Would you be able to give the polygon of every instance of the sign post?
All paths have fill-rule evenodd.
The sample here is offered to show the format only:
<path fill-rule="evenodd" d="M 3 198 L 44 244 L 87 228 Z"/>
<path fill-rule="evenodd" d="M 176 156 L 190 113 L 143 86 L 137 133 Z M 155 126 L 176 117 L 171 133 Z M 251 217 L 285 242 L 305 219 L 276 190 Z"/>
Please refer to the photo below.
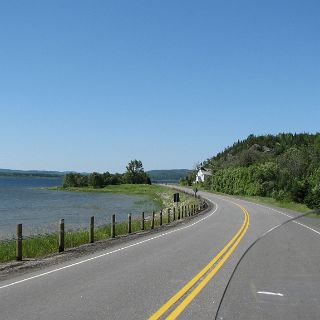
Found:
<path fill-rule="evenodd" d="M 198 189 L 196 188 L 193 189 L 194 193 L 194 196 L 197 197 L 197 195 Z"/>

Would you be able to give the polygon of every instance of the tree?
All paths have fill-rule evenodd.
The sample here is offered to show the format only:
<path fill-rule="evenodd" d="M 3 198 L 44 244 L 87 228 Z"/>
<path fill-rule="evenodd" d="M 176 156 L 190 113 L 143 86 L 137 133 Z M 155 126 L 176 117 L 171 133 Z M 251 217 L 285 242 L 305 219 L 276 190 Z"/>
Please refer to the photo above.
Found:
<path fill-rule="evenodd" d="M 189 171 L 185 177 L 180 179 L 180 184 L 186 186 L 192 186 L 195 181 L 196 177 L 196 172 L 195 170 L 193 171 Z"/>
<path fill-rule="evenodd" d="M 88 187 L 88 176 L 86 175 L 82 175 L 79 180 L 79 186 L 82 187 Z"/>
<path fill-rule="evenodd" d="M 140 173 L 144 172 L 143 166 L 141 161 L 136 159 L 131 161 L 130 161 L 128 165 L 126 166 L 127 172 L 128 173 L 137 174 L 135 173 Z"/>
<path fill-rule="evenodd" d="M 64 176 L 64 178 L 63 187 L 67 188 L 72 187 L 79 187 L 81 184 L 81 178 L 82 176 L 78 173 L 69 173 Z"/>
<path fill-rule="evenodd" d="M 93 172 L 93 173 L 89 175 L 89 185 L 93 187 L 94 188 L 102 188 L 103 186 L 103 176 L 100 174 L 96 172 Z"/>
<path fill-rule="evenodd" d="M 126 168 L 128 170 L 127 171 L 124 175 L 124 179 L 126 183 L 133 184 L 151 184 L 151 181 L 149 177 L 144 171 L 143 165 L 141 161 L 136 159 L 131 161 L 130 161 Z"/>

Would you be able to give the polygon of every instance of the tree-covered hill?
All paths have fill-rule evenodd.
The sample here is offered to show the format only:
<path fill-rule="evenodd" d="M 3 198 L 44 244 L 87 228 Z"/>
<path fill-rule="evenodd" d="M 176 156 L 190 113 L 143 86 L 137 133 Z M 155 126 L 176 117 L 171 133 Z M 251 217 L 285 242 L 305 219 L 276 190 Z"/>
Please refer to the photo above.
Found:
<path fill-rule="evenodd" d="M 0 176 L 15 176 L 20 177 L 18 176 L 29 177 L 61 177 L 70 172 L 49 171 L 37 170 L 20 170 L 4 169 L 0 169 Z"/>
<path fill-rule="evenodd" d="M 182 178 L 187 175 L 187 174 L 189 170 L 187 169 L 173 169 L 169 170 L 153 170 L 147 171 L 148 175 L 149 175 L 152 182 L 157 183 L 168 183 L 172 182 L 173 183 L 177 182 Z"/>
<path fill-rule="evenodd" d="M 250 135 L 246 140 L 238 141 L 215 156 L 205 161 L 203 165 L 210 168 L 213 174 L 205 183 L 205 187 L 211 190 L 221 192 L 238 195 L 259 196 L 265 196 L 272 197 L 278 200 L 288 200 L 306 204 L 311 208 L 320 208 L 320 133 L 314 134 L 309 134 L 305 133 L 299 134 L 283 133 L 276 135 L 270 135 L 258 136 Z"/>

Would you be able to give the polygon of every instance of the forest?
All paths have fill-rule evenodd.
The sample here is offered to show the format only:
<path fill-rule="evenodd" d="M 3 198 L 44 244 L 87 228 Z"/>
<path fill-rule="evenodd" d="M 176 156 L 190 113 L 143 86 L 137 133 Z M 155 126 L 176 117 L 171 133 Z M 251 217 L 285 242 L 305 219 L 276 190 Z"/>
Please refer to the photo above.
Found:
<path fill-rule="evenodd" d="M 282 133 L 277 135 L 259 135 L 261 136 L 250 135 L 244 140 L 239 140 L 229 147 L 215 156 L 204 161 L 201 165 L 211 170 L 212 174 L 204 183 L 204 187 L 209 190 L 236 195 L 273 197 L 278 200 L 292 201 L 305 204 L 310 208 L 320 208 L 320 133 L 312 134 L 304 133 L 298 134 L 286 133 Z"/>

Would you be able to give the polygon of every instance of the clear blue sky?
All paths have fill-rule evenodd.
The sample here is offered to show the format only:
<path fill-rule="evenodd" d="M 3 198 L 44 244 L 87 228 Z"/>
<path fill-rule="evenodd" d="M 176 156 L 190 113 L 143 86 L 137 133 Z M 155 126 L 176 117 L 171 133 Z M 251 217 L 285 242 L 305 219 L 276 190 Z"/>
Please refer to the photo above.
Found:
<path fill-rule="evenodd" d="M 27 1 L 1 0 L 0 8 L 0 168 L 123 172 L 127 163 L 134 158 L 142 160 L 146 169 L 192 168 L 196 162 L 207 159 L 235 141 L 244 138 L 251 133 L 258 134 L 286 132 L 315 132 L 320 130 L 320 1 L 270 0 L 266 1 L 226 0 L 196 1 L 176 0 L 81 1 L 77 0 Z"/>

